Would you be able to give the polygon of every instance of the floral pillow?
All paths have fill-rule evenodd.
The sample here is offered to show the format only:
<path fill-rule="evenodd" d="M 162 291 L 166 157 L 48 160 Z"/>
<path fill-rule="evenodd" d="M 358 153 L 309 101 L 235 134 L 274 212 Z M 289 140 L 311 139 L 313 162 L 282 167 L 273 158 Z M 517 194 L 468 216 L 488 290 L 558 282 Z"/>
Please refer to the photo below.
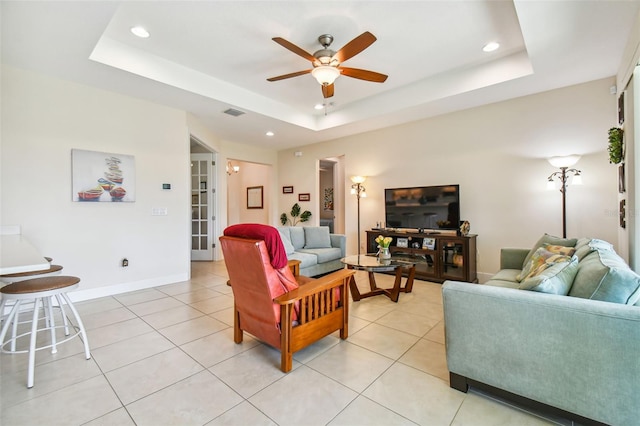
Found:
<path fill-rule="evenodd" d="M 556 264 L 570 261 L 575 252 L 575 248 L 549 244 L 545 243 L 534 252 L 526 266 L 516 278 L 520 283 L 524 280 L 538 275 L 548 268 Z"/>

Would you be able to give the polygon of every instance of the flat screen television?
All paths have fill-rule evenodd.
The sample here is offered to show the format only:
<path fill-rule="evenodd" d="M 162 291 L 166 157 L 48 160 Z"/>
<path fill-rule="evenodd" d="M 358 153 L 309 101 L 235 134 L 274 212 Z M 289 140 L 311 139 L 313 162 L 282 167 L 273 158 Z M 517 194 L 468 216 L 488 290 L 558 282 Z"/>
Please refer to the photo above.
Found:
<path fill-rule="evenodd" d="M 441 185 L 439 186 L 431 186 L 385 189 L 385 219 L 387 228 L 402 228 L 432 230 L 455 230 L 459 229 L 460 216 L 459 185 Z"/>

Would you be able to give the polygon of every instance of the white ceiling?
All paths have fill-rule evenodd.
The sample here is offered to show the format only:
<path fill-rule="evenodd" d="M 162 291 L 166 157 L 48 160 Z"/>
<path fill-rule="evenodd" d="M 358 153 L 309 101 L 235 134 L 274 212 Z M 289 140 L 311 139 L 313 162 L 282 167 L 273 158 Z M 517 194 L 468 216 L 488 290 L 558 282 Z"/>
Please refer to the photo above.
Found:
<path fill-rule="evenodd" d="M 615 75 L 629 34 L 640 9 L 640 1 L 481 1 L 322 1 L 130 1 L 124 2 L 90 1 L 1 1 L 2 62 L 190 111 L 222 139 L 278 149 L 308 144 L 407 122 L 471 107 Z M 321 48 L 317 36 L 328 33 L 335 37 L 331 49 L 337 50 L 364 31 L 371 31 L 379 40 L 343 65 L 388 74 L 386 83 L 373 83 L 342 76 L 335 82 L 335 95 L 325 113 L 312 107 L 323 102 L 320 85 L 309 75 L 268 83 L 266 78 L 311 68 L 309 62 L 270 40 L 280 36 L 310 53 Z M 142 24 L 152 36 L 141 40 L 129 32 L 130 27 Z M 485 54 L 480 48 L 489 41 L 500 41 L 500 50 Z M 230 107 L 246 112 L 238 118 L 221 113 Z M 264 136 L 270 129 L 276 136 Z"/>

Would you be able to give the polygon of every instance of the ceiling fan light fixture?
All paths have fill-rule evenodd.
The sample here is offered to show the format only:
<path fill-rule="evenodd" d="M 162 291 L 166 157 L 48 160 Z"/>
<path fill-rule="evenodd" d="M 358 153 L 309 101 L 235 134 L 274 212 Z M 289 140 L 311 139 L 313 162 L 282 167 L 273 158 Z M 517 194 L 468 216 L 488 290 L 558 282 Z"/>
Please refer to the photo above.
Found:
<path fill-rule="evenodd" d="M 340 72 L 338 68 L 330 66 L 318 66 L 311 71 L 313 77 L 317 80 L 319 84 L 324 85 L 330 85 L 334 83 L 338 76 L 340 76 Z"/>

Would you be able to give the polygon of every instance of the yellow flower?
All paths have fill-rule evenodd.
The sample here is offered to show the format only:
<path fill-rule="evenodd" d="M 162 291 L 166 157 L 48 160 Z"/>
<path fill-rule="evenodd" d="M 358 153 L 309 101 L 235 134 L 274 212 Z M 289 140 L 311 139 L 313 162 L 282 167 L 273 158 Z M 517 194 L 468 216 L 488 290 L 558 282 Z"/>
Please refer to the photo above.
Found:
<path fill-rule="evenodd" d="M 390 237 L 384 237 L 381 235 L 379 235 L 375 240 L 379 247 L 384 248 L 388 248 L 391 242 L 392 242 L 392 238 Z"/>

